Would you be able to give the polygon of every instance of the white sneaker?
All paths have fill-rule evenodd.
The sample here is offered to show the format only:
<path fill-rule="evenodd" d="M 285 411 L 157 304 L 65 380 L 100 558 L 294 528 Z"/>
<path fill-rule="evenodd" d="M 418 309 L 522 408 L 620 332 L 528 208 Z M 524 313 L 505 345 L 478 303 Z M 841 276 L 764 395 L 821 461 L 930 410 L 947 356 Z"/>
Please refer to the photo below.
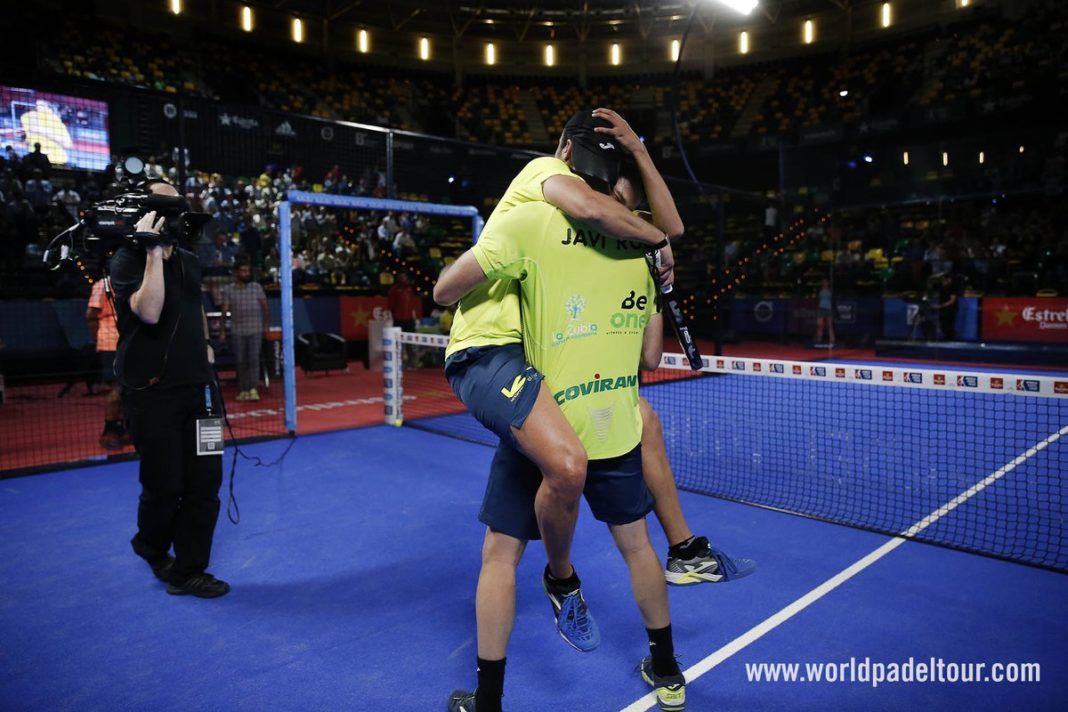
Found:
<path fill-rule="evenodd" d="M 247 400 L 252 401 L 260 401 L 260 396 L 256 388 L 254 388 L 247 392 Z"/>

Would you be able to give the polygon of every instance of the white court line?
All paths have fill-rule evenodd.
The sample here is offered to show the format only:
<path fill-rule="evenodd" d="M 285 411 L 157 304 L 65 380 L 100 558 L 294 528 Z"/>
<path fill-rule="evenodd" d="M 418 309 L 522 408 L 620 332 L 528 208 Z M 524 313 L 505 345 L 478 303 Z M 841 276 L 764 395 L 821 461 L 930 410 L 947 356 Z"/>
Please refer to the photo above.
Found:
<path fill-rule="evenodd" d="M 684 671 L 684 675 L 688 683 L 693 681 L 783 623 L 909 540 L 901 537 L 911 537 L 921 532 L 1051 444 L 1068 434 L 1067 425 L 1036 444 L 1020 455 L 959 495 L 944 504 L 914 524 L 897 537 L 893 538 L 757 625 Z M 642 712 L 656 705 L 655 693 L 651 692 L 624 708 L 620 712 Z"/>

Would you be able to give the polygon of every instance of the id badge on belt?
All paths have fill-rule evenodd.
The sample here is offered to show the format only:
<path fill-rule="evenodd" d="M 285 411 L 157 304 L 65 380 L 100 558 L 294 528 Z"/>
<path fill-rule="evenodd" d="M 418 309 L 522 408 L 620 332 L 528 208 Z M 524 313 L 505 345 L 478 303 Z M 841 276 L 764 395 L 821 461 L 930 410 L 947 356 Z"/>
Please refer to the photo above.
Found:
<path fill-rule="evenodd" d="M 207 417 L 197 419 L 195 424 L 196 444 L 197 456 L 203 456 L 222 455 L 224 450 L 223 425 L 222 419 L 212 415 L 211 396 L 211 390 L 210 385 L 205 385 L 204 390 Z"/>

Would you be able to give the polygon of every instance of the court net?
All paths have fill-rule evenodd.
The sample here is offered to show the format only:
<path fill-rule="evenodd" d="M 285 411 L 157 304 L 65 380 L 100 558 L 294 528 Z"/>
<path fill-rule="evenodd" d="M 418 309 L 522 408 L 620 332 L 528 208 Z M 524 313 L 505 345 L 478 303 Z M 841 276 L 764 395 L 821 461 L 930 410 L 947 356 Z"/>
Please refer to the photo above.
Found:
<path fill-rule="evenodd" d="M 642 394 L 658 413 L 675 478 L 682 489 L 857 527 L 1068 572 L 1068 377 L 744 358 L 706 358 L 702 373 L 690 372 L 683 356 L 666 354 L 658 371 L 643 375 Z M 446 335 L 404 333 L 386 340 L 386 420 L 494 446 L 497 438 L 478 424 L 455 398 L 442 373 Z"/>

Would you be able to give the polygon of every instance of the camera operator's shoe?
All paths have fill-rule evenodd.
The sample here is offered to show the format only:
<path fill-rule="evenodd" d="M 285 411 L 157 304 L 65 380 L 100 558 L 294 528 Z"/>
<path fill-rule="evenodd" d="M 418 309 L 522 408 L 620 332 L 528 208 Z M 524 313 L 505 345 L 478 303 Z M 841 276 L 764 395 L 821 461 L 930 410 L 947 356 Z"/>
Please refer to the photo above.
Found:
<path fill-rule="evenodd" d="M 594 620 L 582 595 L 580 586 L 570 591 L 560 591 L 548 578 L 548 566 L 543 575 L 543 585 L 552 605 L 558 633 L 570 646 L 581 652 L 589 652 L 597 648 L 600 643 L 599 628 Z"/>
<path fill-rule="evenodd" d="M 247 400 L 252 401 L 258 401 L 261 399 L 257 389 L 254 388 L 248 391 L 248 395 Z"/>
<path fill-rule="evenodd" d="M 241 391 L 237 394 L 236 399 L 238 401 L 245 401 L 249 399 L 249 391 Z"/>
<path fill-rule="evenodd" d="M 130 443 L 130 439 L 124 427 L 120 424 L 117 425 L 107 421 L 99 439 L 100 446 L 107 450 L 119 449 Z"/>
<path fill-rule="evenodd" d="M 123 434 L 105 430 L 99 437 L 99 443 L 101 447 L 107 450 L 115 450 L 120 449 L 126 445 L 127 441 Z"/>
<path fill-rule="evenodd" d="M 712 548 L 706 537 L 697 537 L 695 541 L 697 548 L 696 553 L 688 558 L 668 556 L 665 575 L 668 583 L 674 585 L 691 585 L 703 583 L 727 582 L 748 576 L 756 570 L 756 563 L 750 558 L 733 558 L 718 549 Z"/>
<path fill-rule="evenodd" d="M 447 707 L 448 712 L 476 712 L 475 693 L 462 690 L 454 690 L 449 697 Z"/>
<path fill-rule="evenodd" d="M 654 673 L 651 656 L 645 656 L 637 668 L 644 682 L 653 687 L 659 709 L 671 712 L 678 712 L 685 709 L 685 679 L 681 672 L 675 675 L 658 676 Z"/>
<path fill-rule="evenodd" d="M 170 570 L 174 560 L 169 554 L 162 554 L 150 549 L 140 540 L 139 536 L 135 534 L 130 543 L 134 553 L 146 561 L 150 567 L 155 577 L 161 581 L 168 582 Z"/>
<path fill-rule="evenodd" d="M 231 590 L 229 584 L 207 573 L 191 575 L 179 584 L 173 581 L 167 586 L 167 593 L 173 595 L 191 595 L 202 598 L 213 598 L 223 596 Z"/>

